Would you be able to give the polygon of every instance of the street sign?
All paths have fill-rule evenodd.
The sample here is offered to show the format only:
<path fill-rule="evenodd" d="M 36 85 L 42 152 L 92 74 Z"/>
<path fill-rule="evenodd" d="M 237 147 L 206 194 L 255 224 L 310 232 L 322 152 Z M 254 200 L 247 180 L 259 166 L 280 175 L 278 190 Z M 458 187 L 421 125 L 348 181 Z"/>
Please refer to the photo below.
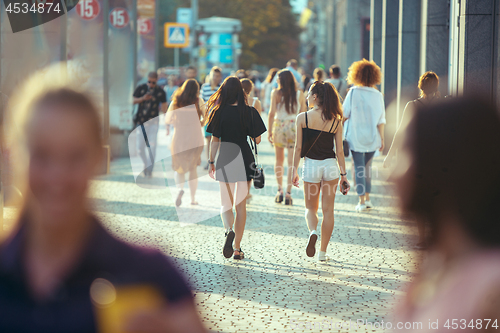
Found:
<path fill-rule="evenodd" d="M 96 18 L 99 14 L 100 12 L 100 6 L 98 1 L 96 0 L 80 0 L 77 5 L 76 8 L 77 13 L 82 19 L 87 20 L 92 20 Z"/>
<path fill-rule="evenodd" d="M 152 19 L 142 17 L 137 20 L 138 22 L 138 33 L 142 35 L 146 35 L 150 33 L 151 32 L 153 28 L 153 24 L 151 20 Z"/>
<path fill-rule="evenodd" d="M 190 8 L 177 8 L 177 23 L 183 23 L 188 24 L 191 28 L 192 24 L 192 9 Z"/>
<path fill-rule="evenodd" d="M 125 8 L 121 7 L 117 7 L 112 10 L 109 17 L 111 25 L 116 28 L 120 29 L 126 27 L 129 23 L 129 16 L 128 12 Z"/>
<path fill-rule="evenodd" d="M 183 48 L 189 46 L 189 25 L 181 23 L 165 23 L 164 28 L 164 46 L 168 48 Z"/>

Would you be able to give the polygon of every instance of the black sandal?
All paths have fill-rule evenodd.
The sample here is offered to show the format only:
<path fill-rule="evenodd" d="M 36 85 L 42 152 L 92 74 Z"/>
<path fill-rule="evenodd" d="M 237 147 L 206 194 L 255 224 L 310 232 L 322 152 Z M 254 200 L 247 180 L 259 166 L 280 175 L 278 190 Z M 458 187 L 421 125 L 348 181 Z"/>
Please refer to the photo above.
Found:
<path fill-rule="evenodd" d="M 282 203 L 283 201 L 284 195 L 282 190 L 278 190 L 278 193 L 275 197 L 275 202 L 278 203 Z"/>
<path fill-rule="evenodd" d="M 244 253 L 241 249 L 240 247 L 240 249 L 236 249 L 233 251 L 240 253 L 238 254 L 234 254 L 234 257 L 232 258 L 239 260 L 244 259 Z"/>
<path fill-rule="evenodd" d="M 286 196 L 285 197 L 285 205 L 293 205 L 293 201 L 291 197 L 291 193 L 289 192 L 285 193 L 288 195 Z"/>
<path fill-rule="evenodd" d="M 230 258 L 233 254 L 233 243 L 235 236 L 235 234 L 233 230 L 229 230 L 229 231 L 225 233 L 226 240 L 223 248 L 223 254 L 225 258 Z"/>

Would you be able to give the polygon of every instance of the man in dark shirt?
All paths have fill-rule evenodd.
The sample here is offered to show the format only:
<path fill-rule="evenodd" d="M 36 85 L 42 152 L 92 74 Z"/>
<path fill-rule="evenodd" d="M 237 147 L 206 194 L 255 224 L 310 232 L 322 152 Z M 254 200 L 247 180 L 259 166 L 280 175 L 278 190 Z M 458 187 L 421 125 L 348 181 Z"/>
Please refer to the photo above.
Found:
<path fill-rule="evenodd" d="M 138 110 L 133 119 L 135 127 L 141 127 L 144 136 L 138 136 L 137 143 L 138 152 L 142 159 L 145 166 L 144 175 L 151 177 L 154 165 L 156 152 L 156 144 L 160 106 L 163 113 L 167 111 L 166 92 L 157 85 L 158 77 L 157 72 L 150 72 L 148 75 L 148 82 L 137 87 L 134 92 L 133 97 L 133 104 L 139 104 Z M 148 142 L 150 149 L 145 149 Z"/>

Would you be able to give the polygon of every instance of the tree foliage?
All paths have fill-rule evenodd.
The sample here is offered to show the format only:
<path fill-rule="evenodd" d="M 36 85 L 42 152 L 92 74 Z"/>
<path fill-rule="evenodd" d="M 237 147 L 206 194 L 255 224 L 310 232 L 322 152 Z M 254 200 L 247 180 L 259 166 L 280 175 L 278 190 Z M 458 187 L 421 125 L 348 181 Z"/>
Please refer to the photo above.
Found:
<path fill-rule="evenodd" d="M 199 18 L 205 18 L 216 16 L 240 19 L 242 23 L 242 30 L 239 36 L 242 47 L 240 62 L 242 68 L 249 68 L 253 65 L 262 65 L 272 67 L 283 67 L 288 59 L 298 57 L 298 36 L 300 31 L 297 25 L 297 19 L 293 13 L 289 0 L 199 0 Z M 190 0 L 178 0 L 178 4 L 182 7 L 190 7 Z"/>

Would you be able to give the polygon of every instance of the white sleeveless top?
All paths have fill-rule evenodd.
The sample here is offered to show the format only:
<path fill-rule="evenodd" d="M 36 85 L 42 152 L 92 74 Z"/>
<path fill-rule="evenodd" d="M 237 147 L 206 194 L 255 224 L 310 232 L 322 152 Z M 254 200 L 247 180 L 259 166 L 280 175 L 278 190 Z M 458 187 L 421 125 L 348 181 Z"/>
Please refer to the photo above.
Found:
<path fill-rule="evenodd" d="M 283 99 L 278 103 L 276 112 L 275 119 L 280 120 L 295 120 L 299 111 L 300 107 L 299 99 L 300 95 L 300 90 L 297 90 L 296 94 L 296 98 L 294 110 L 295 112 L 291 114 L 289 114 L 286 110 L 285 104 Z"/>

